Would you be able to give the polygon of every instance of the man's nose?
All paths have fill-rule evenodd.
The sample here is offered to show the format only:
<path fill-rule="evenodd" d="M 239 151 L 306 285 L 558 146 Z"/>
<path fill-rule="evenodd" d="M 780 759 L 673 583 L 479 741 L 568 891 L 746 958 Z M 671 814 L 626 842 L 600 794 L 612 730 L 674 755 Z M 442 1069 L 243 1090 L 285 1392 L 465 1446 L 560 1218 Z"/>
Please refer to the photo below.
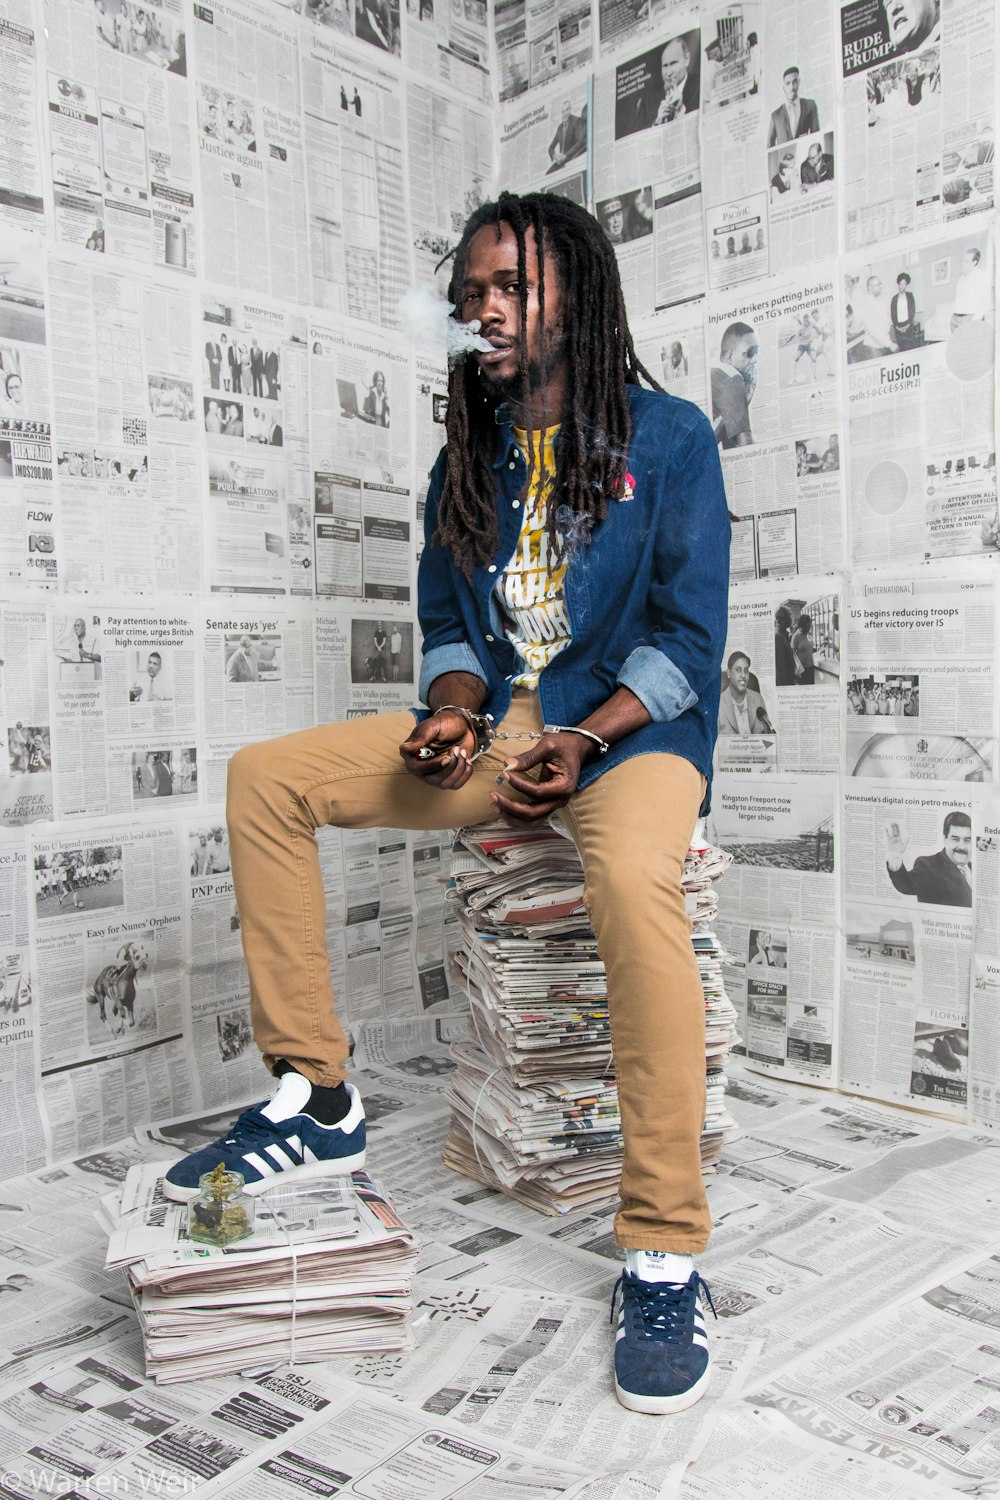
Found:
<path fill-rule="evenodd" d="M 483 294 L 480 305 L 480 319 L 483 326 L 498 326 L 506 320 L 506 303 L 503 295 L 498 287 L 488 287 Z"/>

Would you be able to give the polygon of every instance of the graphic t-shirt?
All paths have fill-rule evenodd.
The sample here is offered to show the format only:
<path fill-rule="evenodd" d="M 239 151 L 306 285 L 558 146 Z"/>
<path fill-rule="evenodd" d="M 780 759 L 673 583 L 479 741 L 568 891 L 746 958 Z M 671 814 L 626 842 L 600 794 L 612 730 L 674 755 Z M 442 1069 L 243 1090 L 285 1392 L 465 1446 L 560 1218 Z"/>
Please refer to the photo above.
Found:
<path fill-rule="evenodd" d="M 552 567 L 550 557 L 551 546 L 547 530 L 548 506 L 555 469 L 553 443 L 558 427 L 535 433 L 535 461 L 528 478 L 521 530 L 514 553 L 495 587 L 505 622 L 505 633 L 518 655 L 520 668 L 513 677 L 513 685 L 536 690 L 540 671 L 570 642 L 571 632 L 564 596 L 565 560 Z M 527 433 L 515 428 L 515 436 L 523 451 L 528 452 Z"/>

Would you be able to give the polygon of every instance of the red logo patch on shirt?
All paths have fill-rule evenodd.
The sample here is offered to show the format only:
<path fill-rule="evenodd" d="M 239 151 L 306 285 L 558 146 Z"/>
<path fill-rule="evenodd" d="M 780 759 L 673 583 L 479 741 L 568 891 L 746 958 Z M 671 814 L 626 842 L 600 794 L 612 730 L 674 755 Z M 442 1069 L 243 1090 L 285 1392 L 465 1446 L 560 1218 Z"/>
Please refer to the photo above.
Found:
<path fill-rule="evenodd" d="M 635 489 L 634 490 L 635 482 L 634 476 L 627 472 L 625 476 L 619 493 L 617 497 L 622 502 L 630 500 L 634 497 Z"/>

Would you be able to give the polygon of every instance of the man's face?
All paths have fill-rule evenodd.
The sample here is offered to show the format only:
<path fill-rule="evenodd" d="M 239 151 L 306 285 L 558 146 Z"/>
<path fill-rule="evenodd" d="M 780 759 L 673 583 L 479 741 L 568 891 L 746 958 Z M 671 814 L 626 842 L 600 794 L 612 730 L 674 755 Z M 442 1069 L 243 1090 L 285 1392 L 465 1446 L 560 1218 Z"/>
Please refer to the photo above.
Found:
<path fill-rule="evenodd" d="M 917 46 L 930 34 L 934 27 L 936 16 L 935 0 L 882 0 L 891 42 L 896 50 L 904 47 L 908 50 Z"/>
<path fill-rule="evenodd" d="M 82 640 L 86 632 L 86 626 L 85 621 L 81 618 L 77 618 L 74 622 L 73 629 L 78 639 Z"/>
<path fill-rule="evenodd" d="M 544 336 L 538 301 L 539 260 L 533 226 L 526 233 L 527 322 L 522 330 L 516 235 L 508 223 L 484 226 L 475 234 L 469 246 L 459 307 L 462 321 L 481 320 L 481 335 L 493 346 L 491 351 L 476 354 L 485 383 L 500 399 L 521 398 L 544 387 L 564 359 L 562 344 L 563 295 L 557 267 L 551 254 L 544 254 L 545 308 Z M 526 344 L 528 360 L 528 391 L 522 390 L 521 351 Z"/>
<path fill-rule="evenodd" d="M 567 123 L 570 117 L 571 111 L 570 100 L 563 101 L 561 112 L 561 119 L 563 124 Z"/>
<path fill-rule="evenodd" d="M 151 678 L 155 678 L 159 673 L 161 669 L 161 659 L 156 654 L 151 654 L 148 659 L 147 666 L 147 673 Z"/>
<path fill-rule="evenodd" d="M 809 148 L 808 157 L 810 162 L 814 167 L 818 164 L 822 153 L 819 144 L 815 143 Z"/>
<path fill-rule="evenodd" d="M 740 696 L 746 692 L 749 678 L 749 662 L 744 658 L 740 658 L 732 664 L 729 673 L 731 685 Z"/>
<path fill-rule="evenodd" d="M 874 276 L 868 279 L 867 286 L 868 293 L 873 297 L 877 297 L 881 295 L 882 291 L 882 283 L 878 277 Z"/>
<path fill-rule="evenodd" d="M 978 263 L 976 255 L 973 250 L 966 250 L 963 259 L 963 267 L 964 271 L 968 272 L 974 269 Z"/>
<path fill-rule="evenodd" d="M 748 380 L 754 369 L 758 355 L 759 347 L 755 335 L 745 335 L 736 345 L 731 354 L 729 363 Z"/>
<path fill-rule="evenodd" d="M 971 850 L 972 832 L 971 828 L 953 825 L 945 837 L 945 853 L 961 870 L 968 870 L 971 859 Z"/>
<path fill-rule="evenodd" d="M 619 242 L 622 238 L 624 226 L 624 214 L 621 206 L 617 206 L 608 211 L 607 219 L 608 223 L 607 231 L 610 239 L 615 243 Z"/>
<path fill-rule="evenodd" d="M 245 653 L 249 653 L 251 645 L 250 638 L 245 635 L 240 640 L 240 647 Z"/>
<path fill-rule="evenodd" d="M 661 75 L 665 93 L 673 93 L 682 83 L 688 70 L 688 60 L 682 44 L 678 39 L 665 45 L 661 58 Z"/>
<path fill-rule="evenodd" d="M 789 103 L 793 103 L 798 99 L 800 82 L 799 74 L 796 72 L 792 72 L 785 75 L 783 79 L 783 88 L 786 99 Z"/>

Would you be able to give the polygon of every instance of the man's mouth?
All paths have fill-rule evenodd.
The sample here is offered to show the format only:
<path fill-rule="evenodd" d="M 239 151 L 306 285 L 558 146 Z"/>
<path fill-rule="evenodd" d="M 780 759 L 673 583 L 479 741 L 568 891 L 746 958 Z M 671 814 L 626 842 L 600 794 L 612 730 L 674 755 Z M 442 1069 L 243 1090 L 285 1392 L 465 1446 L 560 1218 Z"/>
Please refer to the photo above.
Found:
<path fill-rule="evenodd" d="M 490 350 L 479 350 L 478 357 L 481 363 L 497 363 L 516 348 L 513 342 L 486 338 L 491 346 Z"/>

